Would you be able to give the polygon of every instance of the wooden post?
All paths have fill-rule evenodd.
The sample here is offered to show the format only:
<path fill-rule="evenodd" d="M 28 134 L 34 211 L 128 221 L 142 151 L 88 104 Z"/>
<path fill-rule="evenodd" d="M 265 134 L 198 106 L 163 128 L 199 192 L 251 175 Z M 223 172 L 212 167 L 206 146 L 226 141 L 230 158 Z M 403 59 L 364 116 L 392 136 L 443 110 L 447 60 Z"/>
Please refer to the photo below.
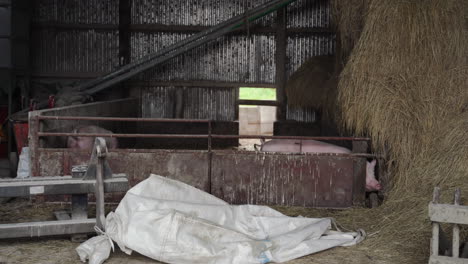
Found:
<path fill-rule="evenodd" d="M 38 151 L 39 147 L 39 139 L 38 135 L 39 129 L 39 120 L 38 115 L 40 115 L 36 112 L 30 112 L 29 115 L 29 127 L 28 140 L 30 148 L 30 155 L 31 176 L 40 176 L 39 165 L 39 155 Z"/>
<path fill-rule="evenodd" d="M 286 54 L 287 37 L 286 26 L 286 7 L 282 8 L 278 9 L 277 13 L 276 24 L 276 53 L 275 57 L 276 69 L 276 76 L 275 80 L 276 86 L 276 94 L 279 105 L 277 108 L 277 121 L 281 121 L 286 119 L 286 103 L 287 105 L 285 89 L 286 81 L 286 65 L 287 61 Z"/>
<path fill-rule="evenodd" d="M 367 162 L 365 158 L 361 158 L 354 160 L 353 165 L 353 205 L 358 206 L 365 204 L 365 195 L 366 193 L 365 188 L 366 172 Z M 352 153 L 367 153 L 368 145 L 368 141 L 352 141 Z"/>
<path fill-rule="evenodd" d="M 88 194 L 75 194 L 71 196 L 71 219 L 78 220 L 83 220 L 88 218 Z M 71 236 L 71 242 L 82 242 L 87 240 L 87 234 L 76 234 Z M 82 179 L 84 176 L 85 170 L 71 172 L 72 178 Z M 68 220 L 64 218 L 59 218 L 56 214 L 58 220 Z"/>
<path fill-rule="evenodd" d="M 454 224 L 453 229 L 452 251 L 452 254 L 453 258 L 459 258 L 460 235 L 460 228 L 458 224 Z M 461 193 L 460 188 L 457 188 L 454 195 L 454 205 L 460 205 L 460 199 Z"/>
<path fill-rule="evenodd" d="M 131 38 L 129 29 L 131 24 L 131 0 L 119 0 L 119 62 L 120 66 L 126 65 L 126 64 L 130 63 L 131 56 L 130 55 Z"/>
<path fill-rule="evenodd" d="M 432 231 L 431 250 L 431 256 L 438 256 L 439 246 L 439 235 L 440 227 L 438 222 L 433 222 L 432 225 Z M 440 193 L 440 189 L 439 187 L 435 187 L 434 189 L 433 196 L 433 203 L 436 204 L 439 202 Z"/>

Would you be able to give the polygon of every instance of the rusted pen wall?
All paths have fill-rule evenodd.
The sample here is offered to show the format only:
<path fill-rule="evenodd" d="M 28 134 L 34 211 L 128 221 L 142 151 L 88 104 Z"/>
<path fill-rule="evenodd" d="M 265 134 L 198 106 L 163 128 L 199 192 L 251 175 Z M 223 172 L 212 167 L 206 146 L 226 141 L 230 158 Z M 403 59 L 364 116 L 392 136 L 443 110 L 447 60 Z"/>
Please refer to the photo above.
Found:
<path fill-rule="evenodd" d="M 36 45 L 32 49 L 33 77 L 37 80 L 51 79 L 72 80 L 96 77 L 119 66 L 158 50 L 263 3 L 268 0 L 236 0 L 232 1 L 214 0 L 189 1 L 185 0 L 95 0 L 89 1 L 69 0 L 65 1 L 51 0 L 36 0 L 33 21 L 32 43 Z M 225 89 L 231 89 L 241 86 L 276 87 L 277 70 L 282 68 L 277 65 L 278 21 L 280 21 L 275 12 L 252 23 L 249 29 L 245 28 L 188 52 L 158 67 L 147 71 L 125 83 L 128 94 L 137 95 L 148 93 L 154 96 L 143 97 L 142 105 L 152 117 L 176 117 L 174 112 L 160 110 L 174 108 L 174 97 L 168 100 L 155 99 L 154 94 L 171 94 L 171 90 L 184 87 L 197 89 L 196 95 L 198 102 L 221 101 L 226 111 L 217 113 L 214 117 L 218 120 L 237 120 L 236 93 L 226 93 Z M 334 34 L 330 30 L 330 13 L 328 1 L 298 0 L 286 8 L 284 24 L 286 29 L 284 53 L 286 57 L 284 73 L 287 77 L 301 65 L 308 57 L 334 53 Z M 294 120 L 310 122 L 316 120 L 312 109 L 295 109 L 287 108 L 285 118 Z M 183 115 L 205 116 L 204 112 L 217 110 L 200 107 L 195 104 L 188 104 Z M 154 100 L 159 100 L 160 104 L 155 105 Z"/>
<path fill-rule="evenodd" d="M 114 173 L 126 173 L 132 186 L 148 177 L 152 173 L 175 179 L 209 192 L 218 197 L 232 204 L 255 204 L 335 208 L 346 208 L 355 205 L 362 205 L 364 198 L 364 192 L 359 190 L 356 185 L 356 178 L 365 178 L 365 167 L 355 173 L 356 160 L 350 157 L 323 156 L 306 154 L 285 154 L 254 152 L 224 151 L 213 151 L 211 172 L 208 171 L 209 163 L 209 155 L 207 151 L 157 150 L 118 149 L 109 151 L 108 160 Z M 85 164 L 89 161 L 89 153 L 79 152 L 70 152 L 64 149 L 44 149 L 40 151 L 39 162 L 40 176 L 69 175 L 72 165 Z"/>

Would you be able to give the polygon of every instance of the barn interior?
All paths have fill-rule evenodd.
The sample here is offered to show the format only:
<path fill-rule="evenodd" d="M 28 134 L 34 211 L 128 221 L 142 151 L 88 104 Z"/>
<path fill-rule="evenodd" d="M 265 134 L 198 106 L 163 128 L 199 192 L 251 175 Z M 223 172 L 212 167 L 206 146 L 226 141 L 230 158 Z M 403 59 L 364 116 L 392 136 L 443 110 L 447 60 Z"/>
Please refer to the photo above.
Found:
<path fill-rule="evenodd" d="M 293 260 L 289 263 L 468 263 L 467 208 L 463 206 L 468 188 L 468 1 L 404 0 L 259 0 L 251 1 L 117 0 L 60 1 L 54 0 L 0 0 L 0 119 L 2 123 L 0 134 L 0 233 L 0 263 L 81 263 L 75 251 L 80 237 L 70 232 L 15 237 L 18 223 L 60 220 L 57 213 L 85 204 L 85 218 L 98 218 L 100 211 L 113 212 L 125 193 L 118 178 L 105 198 L 105 207 L 101 207 L 98 195 L 53 192 L 51 196 L 39 195 L 35 184 L 26 194 L 10 187 L 20 181 L 75 174 L 77 166 L 90 163 L 91 150 L 70 148 L 69 138 L 78 136 L 116 138 L 119 146 L 112 148 L 107 140 L 106 162 L 115 174 L 124 174 L 130 188 L 146 179 L 151 172 L 180 181 L 205 191 L 231 204 L 267 205 L 289 216 L 334 217 L 342 230 L 366 230 L 366 238 L 356 246 L 335 248 Z M 312 140 L 321 141 L 348 149 L 350 153 L 305 153 L 302 143 Z M 294 140 L 300 142 L 300 150 L 283 153 L 263 151 L 264 140 Z M 161 263 L 137 253 L 129 255 L 117 249 L 105 263 Z M 239 95 L 243 87 L 274 90 L 274 99 L 244 99 Z M 366 163 L 377 159 L 376 176 L 383 188 L 377 190 L 366 190 Z M 99 126 L 112 134 L 100 130 L 79 132 L 80 127 Z M 26 171 L 27 179 L 18 179 L 20 170 Z"/>

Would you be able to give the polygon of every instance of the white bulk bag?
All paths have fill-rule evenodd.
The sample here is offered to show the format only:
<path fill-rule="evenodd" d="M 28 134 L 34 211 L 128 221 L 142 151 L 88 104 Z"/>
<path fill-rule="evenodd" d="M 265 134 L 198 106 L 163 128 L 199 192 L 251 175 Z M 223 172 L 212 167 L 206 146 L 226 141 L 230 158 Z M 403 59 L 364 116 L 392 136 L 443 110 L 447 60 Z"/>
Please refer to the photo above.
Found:
<path fill-rule="evenodd" d="M 128 254 L 134 251 L 156 260 L 171 263 L 254 263 L 283 262 L 333 247 L 354 245 L 363 239 L 363 232 L 346 232 L 332 231 L 332 219 L 324 218 L 288 217 L 266 206 L 246 205 L 231 205 L 207 193 L 181 182 L 155 175 L 151 176 L 129 190 L 115 211 L 110 213 L 106 219 L 106 232 L 104 236 L 108 236 L 106 250 L 110 251 L 110 239 L 116 242 L 122 250 Z M 77 249 L 83 262 L 98 250 L 92 250 L 88 239 Z M 103 245 L 101 241 L 92 245 Z M 90 264 L 104 261 L 96 260 Z"/>

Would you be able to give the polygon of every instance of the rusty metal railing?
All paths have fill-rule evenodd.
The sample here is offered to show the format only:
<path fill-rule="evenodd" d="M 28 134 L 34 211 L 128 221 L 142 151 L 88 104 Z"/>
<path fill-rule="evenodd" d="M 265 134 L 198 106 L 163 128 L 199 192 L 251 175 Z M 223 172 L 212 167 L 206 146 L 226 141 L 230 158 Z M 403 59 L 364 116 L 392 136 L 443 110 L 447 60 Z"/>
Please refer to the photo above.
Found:
<path fill-rule="evenodd" d="M 75 116 L 45 116 L 39 115 L 34 117 L 37 127 L 30 136 L 32 140 L 32 152 L 42 149 L 39 143 L 39 138 L 44 137 L 69 136 L 92 137 L 104 137 L 127 138 L 150 138 L 197 139 L 207 139 L 207 149 L 210 156 L 212 152 L 212 139 L 287 139 L 310 140 L 314 140 L 353 141 L 370 141 L 370 138 L 362 137 L 328 137 L 306 136 L 277 136 L 255 135 L 227 135 L 213 134 L 212 127 L 213 120 L 195 119 L 176 119 L 154 118 L 140 118 L 118 117 L 97 117 Z M 136 133 L 132 134 L 124 133 L 115 133 L 111 134 L 99 133 L 81 133 L 59 132 L 42 132 L 41 120 L 64 120 L 87 121 L 102 121 L 125 122 L 150 122 L 154 123 L 158 122 L 165 123 L 207 123 L 207 134 L 146 134 Z M 315 153 L 320 156 L 330 156 L 362 158 L 375 158 L 377 155 L 362 153 Z M 38 164 L 33 165 L 38 162 L 36 159 L 32 166 L 39 168 Z"/>

